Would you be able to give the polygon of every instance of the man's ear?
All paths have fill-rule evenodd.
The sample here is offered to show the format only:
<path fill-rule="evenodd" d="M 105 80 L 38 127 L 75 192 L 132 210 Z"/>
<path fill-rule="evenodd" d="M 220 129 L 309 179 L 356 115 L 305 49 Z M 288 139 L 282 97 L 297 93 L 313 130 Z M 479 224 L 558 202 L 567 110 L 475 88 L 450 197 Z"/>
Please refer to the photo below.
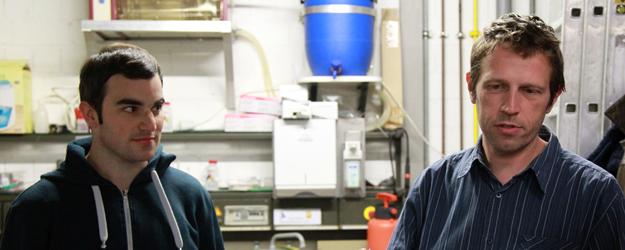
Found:
<path fill-rule="evenodd" d="M 474 104 L 476 104 L 475 95 L 473 92 L 474 91 L 473 87 L 470 82 L 470 72 L 467 72 L 466 75 L 466 80 L 468 88 L 469 94 L 470 94 L 471 102 Z"/>
<path fill-rule="evenodd" d="M 88 103 L 86 101 L 82 101 L 79 105 L 79 109 L 83 115 L 84 118 L 89 127 L 93 129 L 93 128 L 97 128 L 100 124 L 99 123 L 99 119 L 97 111 Z"/>
<path fill-rule="evenodd" d="M 548 107 L 546 111 L 547 114 L 550 113 L 553 107 L 557 101 L 559 96 L 562 94 L 563 90 L 561 88 L 554 96 L 554 98 L 552 102 Z"/>

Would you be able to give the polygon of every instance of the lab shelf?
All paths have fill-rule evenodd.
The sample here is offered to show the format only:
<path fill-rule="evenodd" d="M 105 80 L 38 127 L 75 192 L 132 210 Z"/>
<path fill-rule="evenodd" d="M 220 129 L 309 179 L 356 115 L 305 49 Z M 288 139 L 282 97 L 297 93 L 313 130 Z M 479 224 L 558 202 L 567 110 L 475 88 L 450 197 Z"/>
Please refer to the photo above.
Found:
<path fill-rule="evenodd" d="M 153 39 L 189 39 L 212 38 L 227 38 L 231 36 L 232 30 L 232 25 L 230 21 L 210 21 L 188 20 L 117 20 L 105 21 L 83 20 L 81 24 L 82 31 L 86 33 L 93 32 L 105 41 L 112 40 Z"/>
<path fill-rule="evenodd" d="M 373 83 L 382 82 L 382 77 L 376 76 L 349 76 L 337 76 L 336 79 L 331 76 L 310 76 L 302 77 L 298 79 L 298 84 L 303 85 L 307 85 L 315 83 L 322 84 L 333 84 L 338 85 L 357 86 L 363 83 Z"/>
<path fill-rule="evenodd" d="M 247 133 L 241 132 L 205 131 L 201 132 L 186 132 L 164 133 L 162 135 L 161 142 L 186 141 L 206 141 L 229 140 L 272 140 L 272 132 L 251 132 Z M 21 142 L 25 143 L 32 142 L 69 142 L 75 139 L 91 135 L 87 134 L 72 134 L 68 133 L 66 134 L 4 134 L 0 135 L 0 142 Z M 367 139 L 383 139 L 387 138 L 386 134 L 382 132 L 377 131 L 373 132 L 367 132 L 366 135 Z"/>
<path fill-rule="evenodd" d="M 106 21 L 82 20 L 81 24 L 81 28 L 85 36 L 92 36 L 101 41 L 111 41 L 120 40 L 124 41 L 133 40 L 185 39 L 222 39 L 223 45 L 225 64 L 226 86 L 226 106 L 228 110 L 235 110 L 235 102 L 232 43 L 233 41 L 233 30 L 231 21 L 211 21 L 189 20 L 116 20 Z"/>

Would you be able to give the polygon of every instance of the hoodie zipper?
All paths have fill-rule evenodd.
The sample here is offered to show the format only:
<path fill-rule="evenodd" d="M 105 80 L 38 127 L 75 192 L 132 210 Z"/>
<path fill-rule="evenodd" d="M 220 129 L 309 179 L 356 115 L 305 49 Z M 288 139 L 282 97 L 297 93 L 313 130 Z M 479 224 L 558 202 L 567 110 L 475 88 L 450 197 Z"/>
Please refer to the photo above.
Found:
<path fill-rule="evenodd" d="M 133 242 L 132 233 L 131 220 L 129 204 L 128 195 L 128 189 L 122 190 L 124 208 L 125 218 L 126 227 L 127 241 L 127 248 L 128 250 L 132 250 L 133 248 Z"/>

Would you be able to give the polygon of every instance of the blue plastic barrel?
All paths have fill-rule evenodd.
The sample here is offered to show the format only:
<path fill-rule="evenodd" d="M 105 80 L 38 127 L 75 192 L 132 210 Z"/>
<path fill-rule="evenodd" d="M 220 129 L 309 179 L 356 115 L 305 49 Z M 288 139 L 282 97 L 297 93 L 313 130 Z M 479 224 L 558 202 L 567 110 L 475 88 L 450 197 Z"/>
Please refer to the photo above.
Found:
<path fill-rule="evenodd" d="M 305 27 L 307 58 L 314 76 L 339 75 L 366 75 L 369 69 L 373 51 L 373 32 L 375 13 L 372 0 L 305 0 L 306 14 L 304 19 Z"/>

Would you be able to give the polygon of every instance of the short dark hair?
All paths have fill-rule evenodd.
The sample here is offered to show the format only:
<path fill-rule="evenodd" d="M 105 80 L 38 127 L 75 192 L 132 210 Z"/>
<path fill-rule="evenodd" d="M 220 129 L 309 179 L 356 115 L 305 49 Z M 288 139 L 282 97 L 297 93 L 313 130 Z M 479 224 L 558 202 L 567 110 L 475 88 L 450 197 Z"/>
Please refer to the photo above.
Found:
<path fill-rule="evenodd" d="M 84 64 L 81 70 L 79 87 L 80 99 L 90 104 L 97 112 L 100 124 L 103 124 L 102 115 L 102 108 L 103 102 L 107 89 L 106 84 L 111 77 L 115 75 L 120 74 L 129 79 L 150 79 L 158 74 L 162 85 L 162 76 L 160 67 L 156 59 L 145 50 L 135 45 L 120 43 L 113 43 L 102 48 L 99 53 L 91 56 Z"/>
<path fill-rule="evenodd" d="M 557 92 L 561 90 L 565 91 L 565 83 L 563 65 L 563 57 L 559 46 L 560 42 L 555 35 L 554 29 L 546 24 L 543 20 L 536 16 L 530 15 L 522 15 L 511 13 L 502 16 L 488 27 L 485 28 L 482 33 L 475 41 L 472 48 L 471 55 L 470 83 L 473 90 L 472 94 L 475 99 L 475 92 L 481 73 L 483 59 L 498 46 L 505 44 L 510 44 L 513 51 L 524 58 L 530 57 L 538 53 L 542 53 L 548 58 L 551 68 L 550 87 L 549 85 L 550 95 L 549 107 L 551 106 Z"/>

